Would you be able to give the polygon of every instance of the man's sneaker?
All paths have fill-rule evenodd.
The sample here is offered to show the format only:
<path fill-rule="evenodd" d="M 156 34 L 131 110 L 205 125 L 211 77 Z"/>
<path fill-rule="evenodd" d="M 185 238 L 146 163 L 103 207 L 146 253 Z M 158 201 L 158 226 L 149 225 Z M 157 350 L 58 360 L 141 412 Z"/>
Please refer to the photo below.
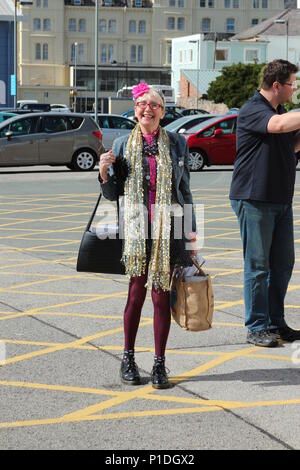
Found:
<path fill-rule="evenodd" d="M 120 372 L 121 380 L 124 384 L 131 385 L 140 385 L 141 381 L 139 372 L 138 367 L 135 362 L 134 351 L 124 351 L 123 360 L 122 360 Z"/>
<path fill-rule="evenodd" d="M 247 338 L 247 342 L 262 347 L 275 347 L 279 345 L 278 341 L 274 335 L 268 330 L 262 330 L 258 331 L 248 331 Z"/>
<path fill-rule="evenodd" d="M 151 375 L 151 379 L 153 388 L 158 389 L 162 389 L 169 388 L 170 386 L 165 366 L 165 358 L 155 357 L 154 362 L 154 363 Z"/>
<path fill-rule="evenodd" d="M 295 341 L 300 340 L 300 332 L 299 330 L 295 330 L 287 326 L 279 328 L 270 330 L 271 334 L 272 334 L 277 338 L 287 342 L 291 342 Z"/>

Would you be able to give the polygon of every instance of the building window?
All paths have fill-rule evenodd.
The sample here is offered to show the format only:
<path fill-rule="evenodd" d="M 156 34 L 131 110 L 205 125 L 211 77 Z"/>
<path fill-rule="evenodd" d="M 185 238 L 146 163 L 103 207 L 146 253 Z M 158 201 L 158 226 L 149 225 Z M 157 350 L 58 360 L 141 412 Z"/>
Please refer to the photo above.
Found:
<path fill-rule="evenodd" d="M 189 62 L 192 63 L 193 61 L 193 51 L 191 48 L 189 51 Z"/>
<path fill-rule="evenodd" d="M 202 21 L 202 32 L 210 32 L 211 30 L 211 19 L 209 18 L 203 18 Z"/>
<path fill-rule="evenodd" d="M 175 18 L 173 17 L 169 17 L 168 20 L 168 30 L 175 30 Z"/>
<path fill-rule="evenodd" d="M 224 0 L 224 8 L 229 9 L 230 7 L 230 0 Z"/>
<path fill-rule="evenodd" d="M 35 60 L 41 60 L 41 45 L 42 44 L 39 43 L 35 44 Z"/>
<path fill-rule="evenodd" d="M 109 20 L 108 31 L 110 33 L 115 33 L 116 31 L 116 20 Z"/>
<path fill-rule="evenodd" d="M 139 34 L 145 34 L 146 32 L 146 21 L 142 20 L 140 21 L 139 22 Z"/>
<path fill-rule="evenodd" d="M 138 47 L 138 63 L 142 63 L 143 61 L 143 47 L 144 46 L 140 45 Z"/>
<path fill-rule="evenodd" d="M 106 20 L 101 19 L 100 21 L 99 19 L 99 31 L 103 33 L 106 33 Z"/>
<path fill-rule="evenodd" d="M 46 43 L 44 44 L 43 45 L 43 60 L 48 60 L 48 44 Z"/>
<path fill-rule="evenodd" d="M 108 60 L 110 64 L 114 59 L 114 46 L 111 44 L 109 44 L 108 47 Z"/>
<path fill-rule="evenodd" d="M 230 33 L 234 33 L 235 31 L 235 19 L 233 18 L 228 18 L 226 21 L 226 32 Z"/>
<path fill-rule="evenodd" d="M 175 7 L 175 0 L 169 0 L 169 6 L 171 7 Z"/>
<path fill-rule="evenodd" d="M 228 61 L 228 49 L 217 49 L 216 52 L 216 61 Z"/>
<path fill-rule="evenodd" d="M 136 46 L 134 45 L 132 45 L 130 49 L 130 62 L 132 63 L 136 63 Z"/>
<path fill-rule="evenodd" d="M 253 7 L 254 9 L 258 9 L 259 7 L 259 0 L 253 0 Z"/>
<path fill-rule="evenodd" d="M 258 61 L 259 57 L 258 56 L 258 50 L 256 49 L 246 49 L 245 52 L 245 62 L 248 62 L 253 63 L 257 61 Z"/>
<path fill-rule="evenodd" d="M 68 30 L 72 32 L 76 31 L 76 19 L 72 18 L 70 18 L 68 22 Z"/>
<path fill-rule="evenodd" d="M 129 23 L 129 33 L 136 33 L 136 21 L 134 20 L 130 20 Z"/>
<path fill-rule="evenodd" d="M 178 0 L 178 7 L 180 8 L 184 8 L 184 0 Z"/>
<path fill-rule="evenodd" d="M 268 0 L 262 0 L 262 8 L 267 9 L 268 7 Z"/>
<path fill-rule="evenodd" d="M 171 64 L 172 62 L 172 46 L 168 46 L 168 63 Z"/>
<path fill-rule="evenodd" d="M 78 49 L 78 62 L 81 63 L 84 61 L 84 44 L 80 43 L 82 44 L 79 44 Z"/>
<path fill-rule="evenodd" d="M 253 18 L 251 22 L 251 25 L 254 26 L 258 24 L 259 23 L 259 19 L 255 18 Z"/>
<path fill-rule="evenodd" d="M 46 31 L 51 31 L 51 20 L 47 18 L 43 20 L 43 30 Z"/>
<path fill-rule="evenodd" d="M 183 62 L 183 52 L 181 49 L 179 52 L 179 63 L 182 64 Z"/>
<path fill-rule="evenodd" d="M 238 9 L 239 7 L 239 0 L 233 0 L 233 7 L 234 9 Z"/>
<path fill-rule="evenodd" d="M 86 20 L 84 19 L 79 19 L 79 32 L 86 32 Z"/>
<path fill-rule="evenodd" d="M 180 17 L 180 18 L 177 19 L 177 29 L 181 31 L 184 31 L 185 27 L 185 18 Z"/>
<path fill-rule="evenodd" d="M 36 0 L 36 7 L 39 8 L 41 7 L 41 0 Z"/>
<path fill-rule="evenodd" d="M 48 0 L 43 0 L 43 8 L 48 8 Z"/>
<path fill-rule="evenodd" d="M 33 23 L 33 30 L 35 31 L 39 31 L 41 28 L 41 20 L 38 18 L 34 18 Z"/>
<path fill-rule="evenodd" d="M 200 7 L 203 8 L 201 7 L 205 8 L 206 6 L 206 0 L 200 0 Z"/>
<path fill-rule="evenodd" d="M 75 62 L 76 48 L 75 44 L 74 42 L 71 46 L 71 62 Z"/>
<path fill-rule="evenodd" d="M 208 7 L 210 8 L 214 8 L 214 0 L 208 0 Z"/>
<path fill-rule="evenodd" d="M 101 52 L 100 52 L 101 54 L 100 59 L 101 63 L 106 63 L 107 61 L 107 49 L 106 44 L 102 44 L 101 47 Z"/>

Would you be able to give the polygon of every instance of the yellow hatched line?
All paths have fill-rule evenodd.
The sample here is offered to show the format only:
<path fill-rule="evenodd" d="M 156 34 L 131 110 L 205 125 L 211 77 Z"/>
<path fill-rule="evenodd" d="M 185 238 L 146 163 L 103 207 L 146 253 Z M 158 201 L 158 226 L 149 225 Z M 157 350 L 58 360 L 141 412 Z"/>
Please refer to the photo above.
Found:
<path fill-rule="evenodd" d="M 5 366 L 26 360 L 34 358 L 69 349 L 73 349 L 73 348 L 84 344 L 87 342 L 115 334 L 123 332 L 123 327 L 120 327 L 92 335 L 70 343 L 58 345 L 41 350 L 32 352 L 14 357 L 6 359 Z M 141 323 L 141 327 L 151 325 L 152 321 L 143 320 Z"/>
<path fill-rule="evenodd" d="M 95 296 L 94 297 L 82 300 L 66 302 L 57 304 L 51 305 L 47 307 L 42 307 L 31 309 L 21 313 L 12 315 L 9 317 L 1 318 L 0 321 L 10 319 L 17 318 L 25 316 L 30 316 L 40 312 L 41 311 L 50 309 L 55 308 L 77 305 L 79 304 L 92 302 L 109 298 L 120 298 L 119 295 L 122 298 L 123 295 L 127 294 L 127 291 L 123 292 L 108 294 L 103 294 Z"/>
<path fill-rule="evenodd" d="M 105 410 L 143 396 L 148 392 L 153 391 L 152 384 L 135 391 L 129 392 L 127 396 L 113 398 L 97 404 L 89 406 L 75 412 L 64 415 L 63 419 L 71 419 L 82 418 Z M 232 360 L 237 357 L 240 357 L 256 349 L 252 347 L 250 348 L 244 349 L 229 353 L 227 353 L 202 365 L 173 378 L 170 378 L 170 382 L 175 384 L 183 381 L 207 371 L 219 365 Z"/>

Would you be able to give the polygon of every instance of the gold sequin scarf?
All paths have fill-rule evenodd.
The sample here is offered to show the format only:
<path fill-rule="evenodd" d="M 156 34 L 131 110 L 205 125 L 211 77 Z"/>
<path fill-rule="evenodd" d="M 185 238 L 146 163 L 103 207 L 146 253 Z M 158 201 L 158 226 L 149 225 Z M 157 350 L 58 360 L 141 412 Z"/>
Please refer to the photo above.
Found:
<path fill-rule="evenodd" d="M 122 260 L 125 266 L 126 272 L 130 277 L 140 276 L 146 272 L 146 239 L 148 235 L 148 217 L 144 205 L 143 176 L 143 141 L 139 123 L 130 134 L 126 149 L 125 158 L 129 163 L 131 170 L 130 174 L 125 183 L 124 194 L 124 248 Z M 147 287 L 153 284 L 156 289 L 160 287 L 164 290 L 169 290 L 170 262 L 171 201 L 172 181 L 172 163 L 170 155 L 169 140 L 167 133 L 164 129 L 160 127 L 158 139 L 158 155 L 156 159 L 157 174 L 156 181 L 156 193 L 154 219 L 152 223 L 152 236 L 151 253 L 148 271 L 148 278 Z"/>

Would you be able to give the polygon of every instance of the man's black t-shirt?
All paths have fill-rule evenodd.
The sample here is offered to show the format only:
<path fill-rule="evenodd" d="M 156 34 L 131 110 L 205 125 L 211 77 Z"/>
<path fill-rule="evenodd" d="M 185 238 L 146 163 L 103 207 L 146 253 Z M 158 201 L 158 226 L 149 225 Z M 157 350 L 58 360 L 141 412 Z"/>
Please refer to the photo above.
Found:
<path fill-rule="evenodd" d="M 237 125 L 237 151 L 230 193 L 230 199 L 254 200 L 275 203 L 290 204 L 292 200 L 294 191 L 296 164 L 293 139 L 294 132 L 276 134 L 267 133 L 267 126 L 271 117 L 276 114 L 282 114 L 286 112 L 285 108 L 279 104 L 276 112 L 266 98 L 257 91 L 254 96 L 240 109 Z"/>

